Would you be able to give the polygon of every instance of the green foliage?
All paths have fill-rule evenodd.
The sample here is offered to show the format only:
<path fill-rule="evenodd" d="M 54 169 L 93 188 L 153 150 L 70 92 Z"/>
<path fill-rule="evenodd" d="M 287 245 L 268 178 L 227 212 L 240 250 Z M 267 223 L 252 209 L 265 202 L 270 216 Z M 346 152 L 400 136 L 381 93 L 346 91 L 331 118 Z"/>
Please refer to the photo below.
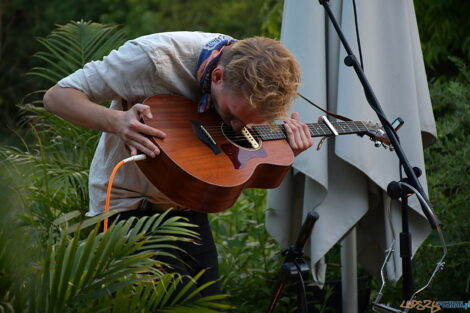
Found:
<path fill-rule="evenodd" d="M 470 239 L 470 164 L 469 160 L 470 148 L 470 72 L 466 64 L 459 59 L 451 58 L 459 70 L 459 74 L 454 80 L 438 80 L 430 84 L 430 89 L 438 133 L 437 141 L 431 146 L 425 150 L 425 156 L 427 176 L 430 198 L 437 216 L 443 224 L 443 230 L 448 249 L 444 270 L 439 272 L 429 288 L 419 296 L 420 299 L 443 300 L 466 300 L 470 292 Z M 442 248 L 436 232 L 433 232 L 420 248 L 413 259 L 413 268 L 416 288 L 423 286 L 427 281 L 442 254 Z M 401 290 L 395 286 L 389 286 L 385 293 L 384 301 L 395 304 L 402 303 Z M 396 286 L 402 286 L 400 281 Z"/>
<path fill-rule="evenodd" d="M 3 197 L 2 212 L 20 214 L 22 221 L 6 213 L 0 224 L 0 312 L 23 312 L 26 307 L 47 300 L 58 311 L 63 303 L 64 312 L 90 312 L 89 304 L 81 297 L 96 292 L 82 284 L 59 279 L 64 289 L 57 299 L 49 294 L 42 299 L 35 292 L 43 291 L 37 286 L 46 286 L 46 293 L 59 287 L 53 284 L 59 273 L 55 265 L 76 271 L 79 265 L 70 259 L 71 253 L 82 253 L 90 236 L 102 243 L 105 239 L 94 231 L 88 232 L 83 228 L 94 224 L 97 219 L 73 225 L 67 224 L 88 206 L 88 167 L 99 136 L 96 132 L 75 127 L 37 107 L 40 101 L 30 100 L 39 94 L 30 94 L 21 106 L 24 125 L 29 134 L 21 138 L 22 148 L 0 148 L 3 168 L 0 174 L 7 172 L 14 175 L 3 175 L 0 183 L 10 196 Z M 122 24 L 131 37 L 162 31 L 181 30 L 198 30 L 227 33 L 239 38 L 260 34 L 279 39 L 283 0 L 222 1 L 105 0 L 86 4 L 55 0 L 42 1 L 7 0 L 0 2 L 0 104 L 4 120 L 13 126 L 16 101 L 28 91 L 47 87 L 91 59 L 99 59 L 125 40 L 123 33 L 117 34 L 113 27 L 81 22 L 63 25 L 49 37 L 36 42 L 32 37 L 47 34 L 54 24 L 83 19 Z M 429 77 L 433 78 L 431 92 L 438 129 L 438 141 L 426 151 L 426 158 L 430 195 L 437 212 L 444 224 L 449 250 L 446 267 L 423 297 L 435 299 L 465 299 L 469 295 L 470 283 L 468 205 L 469 190 L 468 185 L 469 73 L 467 68 L 469 52 L 468 21 L 468 1 L 435 0 L 431 3 L 415 0 L 415 4 L 424 55 Z M 224 288 L 233 295 L 231 302 L 237 306 L 236 312 L 260 312 L 267 307 L 280 261 L 280 248 L 264 230 L 264 191 L 248 190 L 233 209 L 212 217 L 219 253 Z M 115 292 L 95 299 L 93 303 L 104 311 L 122 312 L 167 311 L 161 308 L 165 298 L 163 294 L 181 282 L 182 277 L 158 273 L 152 264 L 148 269 L 127 273 L 126 279 L 137 279 L 136 283 L 119 285 L 119 276 L 114 283 L 108 281 Z M 435 236 L 431 236 L 415 257 L 416 275 L 421 284 L 435 266 L 440 248 Z M 172 306 L 175 313 L 187 310 L 194 305 L 202 312 L 224 309 L 216 297 L 194 301 L 186 307 Z M 289 292 L 280 300 L 278 312 L 292 312 L 295 308 L 295 299 Z M 94 51 L 91 43 L 109 39 L 106 51 Z M 97 31 L 110 32 L 106 36 L 91 38 L 87 30 L 93 27 Z M 32 62 L 30 56 L 42 45 L 48 48 Z M 59 44 L 73 34 L 81 34 L 80 40 Z M 32 75 L 24 77 L 34 62 L 48 65 L 35 67 Z M 151 261 L 128 256 L 137 263 Z M 49 282 L 45 278 L 46 264 L 49 264 Z M 390 302 L 398 303 L 400 296 L 392 296 Z M 81 49 L 82 53 L 74 54 L 72 47 Z M 461 72 L 457 78 L 448 80 L 456 75 L 458 68 Z M 68 257 L 61 261 L 58 252 Z M 462 60 L 447 58 L 454 54 Z M 143 248 L 136 255 L 148 253 Z M 184 302 L 188 294 L 178 297 Z M 115 259 L 122 266 L 123 259 Z M 77 287 L 86 291 L 77 293 Z"/>
<path fill-rule="evenodd" d="M 196 31 L 218 32 L 223 33 L 239 38 L 258 35 L 264 16 L 260 16 L 261 7 L 266 0 L 255 0 L 247 1 L 231 0 L 223 1 L 211 0 L 199 1 L 177 0 L 172 1 L 156 0 L 137 1 L 133 0 L 103 0 L 109 7 L 108 11 L 103 13 L 100 21 L 106 23 L 116 23 L 124 25 L 124 29 L 133 37 L 158 32 L 187 30 Z"/>
<path fill-rule="evenodd" d="M 259 189 L 250 189 L 244 191 L 237 202 L 231 209 L 221 213 L 211 215 L 211 226 L 214 233 L 219 255 L 219 267 L 222 278 L 223 289 L 232 295 L 231 301 L 236 307 L 237 312 L 245 313 L 263 312 L 268 308 L 276 279 L 276 275 L 281 264 L 281 248 L 266 231 L 264 224 L 264 210 L 266 199 L 266 191 Z M 280 299 L 277 312 L 292 312 L 296 305 L 291 294 L 287 294 Z"/>
<path fill-rule="evenodd" d="M 98 226 L 89 232 L 86 228 L 95 225 L 112 212 L 69 225 L 88 208 L 88 168 L 98 137 L 94 131 L 78 128 L 36 106 L 40 100 L 21 106 L 24 113 L 24 125 L 29 131 L 30 137 L 22 139 L 23 148 L 1 146 L 0 153 L 3 157 L 1 174 L 7 173 L 6 177 L 19 179 L 20 183 L 16 184 L 24 211 L 5 216 L 3 221 L 7 227 L 0 228 L 0 286 L 0 311 L 15 312 L 116 312 L 120 311 L 133 312 L 217 312 L 231 308 L 219 301 L 226 297 L 221 295 L 199 298 L 199 292 L 215 282 L 195 286 L 203 271 L 193 278 L 164 272 L 159 257 L 174 257 L 170 251 L 178 248 L 167 242 L 192 241 L 198 234 L 188 228 L 194 227 L 177 216 L 163 221 L 164 215 L 134 219 L 112 225 L 106 233 L 98 233 Z M 46 51 L 35 54 L 46 66 L 34 68 L 31 74 L 53 82 L 74 71 L 93 59 L 99 59 L 124 41 L 124 35 L 113 27 L 93 23 L 73 22 L 59 27 L 46 38 L 40 40 Z M 22 249 L 17 248 L 20 241 Z"/>
<path fill-rule="evenodd" d="M 197 298 L 198 293 L 214 282 L 209 282 L 196 288 L 195 284 L 203 272 L 193 278 L 164 272 L 161 268 L 163 263 L 158 260 L 160 256 L 174 257 L 170 250 L 178 249 L 167 242 L 192 241 L 199 236 L 190 228 L 195 226 L 185 222 L 179 217 L 165 218 L 165 214 L 157 214 L 151 217 L 144 217 L 138 220 L 134 218 L 112 224 L 106 233 L 99 233 L 97 224 L 84 240 L 79 237 L 80 228 L 71 236 L 67 225 L 69 220 L 63 218 L 56 223 L 61 228 L 59 233 L 54 234 L 54 230 L 50 228 L 47 242 L 41 242 L 36 238 L 23 244 L 19 252 L 37 250 L 34 258 L 4 268 L 4 273 L 16 277 L 5 286 L 4 303 L 0 303 L 0 307 L 8 308 L 12 312 L 119 312 L 144 312 L 179 312 L 191 309 L 192 312 L 217 312 L 230 306 L 215 301 L 225 299 L 223 295 L 201 298 Z M 4 264 L 12 257 L 5 254 L 0 254 L 0 264 Z M 10 241 L 2 241 L 2 251 L 11 248 Z M 8 236 L 6 230 L 1 229 L 0 236 Z M 189 282 L 184 285 L 181 283 L 184 278 Z M 17 275 L 21 271 L 28 275 Z"/>
<path fill-rule="evenodd" d="M 217 295 L 194 299 L 195 295 L 215 282 L 210 282 L 196 288 L 197 280 L 205 273 L 204 269 L 193 278 L 186 277 L 173 274 L 166 274 L 160 278 L 158 286 L 153 281 L 146 284 L 141 284 L 137 287 L 130 287 L 116 293 L 113 303 L 113 313 L 144 312 L 163 312 L 167 313 L 174 312 L 190 312 L 213 313 L 220 312 L 220 310 L 226 310 L 231 308 L 230 306 L 216 301 L 224 300 L 226 295 Z M 184 288 L 180 288 L 185 278 L 188 278 Z M 195 288 L 190 292 L 190 288 Z M 177 292 L 178 288 L 182 291 Z"/>
<path fill-rule="evenodd" d="M 124 43 L 125 39 L 124 33 L 115 26 L 106 25 L 82 21 L 80 22 L 74 22 L 64 25 L 60 25 L 46 38 L 39 38 L 38 40 L 46 50 L 37 53 L 33 56 L 43 61 L 45 66 L 35 67 L 28 73 L 31 75 L 35 75 L 43 78 L 54 84 L 64 77 L 83 67 L 87 63 L 93 60 L 100 60 L 112 50 Z"/>
<path fill-rule="evenodd" d="M 16 105 L 21 97 L 33 90 L 38 90 L 51 86 L 42 81 L 24 75 L 37 63 L 30 56 L 40 49 L 41 45 L 35 38 L 39 36 L 46 36 L 56 24 L 64 24 L 72 20 L 90 20 L 99 21 L 100 14 L 108 9 L 104 1 L 94 1 L 84 4 L 80 1 L 47 0 L 43 1 L 11 0 L 1 0 L 0 5 L 0 87 L 0 108 L 2 112 L 0 126 L 0 138 L 4 143 L 4 137 L 9 136 L 12 132 L 6 129 L 7 124 L 10 128 L 15 128 L 17 120 L 18 111 Z M 15 142 L 16 137 L 10 137 L 8 142 Z"/>
<path fill-rule="evenodd" d="M 233 0 L 222 1 L 212 0 L 177 0 L 173 1 L 161 0 L 103 0 L 88 2 L 84 5 L 79 1 L 48 0 L 44 1 L 2 0 L 0 4 L 0 86 L 0 108 L 3 112 L 0 125 L 0 138 L 8 136 L 11 132 L 4 128 L 4 123 L 14 129 L 16 122 L 17 110 L 15 106 L 20 96 L 31 91 L 51 87 L 48 83 L 23 76 L 37 63 L 29 57 L 40 49 L 40 45 L 34 38 L 38 36 L 46 36 L 55 24 L 64 24 L 71 20 L 91 20 L 108 24 L 121 25 L 131 38 L 153 33 L 180 30 L 217 32 L 229 34 L 237 38 L 241 38 L 259 35 L 260 27 L 270 9 L 266 7 L 265 3 L 271 3 L 271 0 L 251 0 L 247 1 Z M 8 141 L 15 141 L 12 137 Z"/>
<path fill-rule="evenodd" d="M 440 273 L 429 293 L 430 297 L 444 299 L 467 299 L 470 292 L 469 284 L 470 280 L 470 261 L 468 257 L 470 250 L 470 159 L 470 72 L 466 64 L 455 58 L 451 58 L 459 70 L 459 76 L 455 79 L 445 82 L 437 81 L 432 84 L 430 90 L 437 119 L 438 141 L 428 149 L 425 154 L 431 200 L 439 217 L 444 225 L 443 229 L 449 250 L 444 271 Z M 435 234 L 429 238 L 415 260 L 423 260 L 423 271 L 430 272 L 435 263 L 441 250 L 439 242 Z"/>
<path fill-rule="evenodd" d="M 12 303 L 16 295 L 11 288 L 12 284 L 20 277 L 24 277 L 30 273 L 26 265 L 28 260 L 35 254 L 31 249 L 19 249 L 28 243 L 30 239 L 30 234 L 18 231 L 20 223 L 14 220 L 14 216 L 24 211 L 19 196 L 15 191 L 21 182 L 8 174 L 4 166 L 0 162 L 0 197 L 2 200 L 0 207 L 0 216 L 3 216 L 0 220 L 0 312 L 15 313 Z"/>
<path fill-rule="evenodd" d="M 431 1 L 415 0 L 414 2 L 424 59 L 429 75 L 435 78 L 444 75 L 448 77 L 454 76 L 458 71 L 454 65 L 448 58 L 448 56 L 456 56 L 468 62 L 470 61 L 470 35 L 468 30 L 470 27 L 470 20 L 468 17 L 470 10 L 470 2 L 457 0 L 435 0 Z"/>
<path fill-rule="evenodd" d="M 22 191 L 23 199 L 31 209 L 31 214 L 23 216 L 26 222 L 39 228 L 48 229 L 56 218 L 69 211 L 78 210 L 84 213 L 88 210 L 88 174 L 89 166 L 100 134 L 96 131 L 75 126 L 54 115 L 50 114 L 43 109 L 41 99 L 20 106 L 24 116 L 24 132 L 33 138 L 22 138 L 23 148 L 11 147 L 0 147 L 0 153 L 17 174 L 22 174 L 27 169 L 31 177 L 22 184 Z M 38 39 L 44 47 L 44 51 L 38 52 L 34 56 L 42 61 L 45 65 L 33 69 L 30 74 L 55 83 L 63 77 L 82 67 L 91 60 L 100 59 L 125 41 L 124 34 L 115 27 L 87 22 L 72 22 L 65 25 L 60 26 L 47 37 Z M 33 93 L 42 95 L 43 91 Z M 47 237 L 47 232 L 42 234 Z"/>
<path fill-rule="evenodd" d="M 267 37 L 268 37 L 280 40 L 280 35 L 282 19 L 284 0 L 266 0 L 263 5 L 261 12 L 261 15 L 265 17 L 261 28 L 261 35 Z"/>
<path fill-rule="evenodd" d="M 246 189 L 242 194 L 234 206 L 225 212 L 210 215 L 211 227 L 214 233 L 219 256 L 219 268 L 222 278 L 223 289 L 231 295 L 231 302 L 239 313 L 257 313 L 265 312 L 269 306 L 283 259 L 281 255 L 282 248 L 266 231 L 264 223 L 266 200 L 266 191 L 261 189 Z M 332 294 L 332 289 L 328 285 L 322 293 L 312 286 L 311 281 L 307 281 L 307 294 L 309 298 L 309 305 L 319 312 L 332 312 L 332 308 L 326 305 Z M 295 285 L 287 285 L 276 306 L 276 312 L 295 312 L 297 307 L 297 293 Z"/>

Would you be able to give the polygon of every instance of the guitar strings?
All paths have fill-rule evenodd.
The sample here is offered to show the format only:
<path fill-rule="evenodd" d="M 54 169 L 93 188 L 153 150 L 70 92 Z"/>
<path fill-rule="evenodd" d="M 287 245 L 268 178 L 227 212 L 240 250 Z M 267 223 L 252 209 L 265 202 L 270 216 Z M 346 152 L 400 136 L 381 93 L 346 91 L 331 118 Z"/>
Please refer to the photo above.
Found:
<path fill-rule="evenodd" d="M 281 139 L 286 138 L 285 128 L 284 130 L 283 124 L 277 124 L 272 127 L 268 125 L 254 125 L 259 129 L 248 129 L 251 135 L 258 141 L 263 140 L 262 137 L 266 137 L 280 135 L 281 132 L 284 136 L 277 139 Z M 234 141 L 245 141 L 246 137 L 240 132 L 233 131 L 232 129 L 228 129 L 229 126 L 225 124 L 225 127 L 218 125 L 205 125 L 204 128 L 210 133 L 221 133 L 225 135 L 230 139 Z M 322 123 L 310 123 L 306 125 L 308 125 L 311 132 L 312 137 L 318 136 L 322 136 L 331 134 L 331 131 L 328 126 Z M 332 123 L 338 128 L 342 131 L 350 131 L 354 133 L 358 130 L 360 130 L 359 126 L 364 126 L 363 122 L 357 121 L 352 121 L 350 122 L 342 122 Z M 319 134 L 318 130 L 323 131 Z M 357 129 L 352 129 L 351 125 L 352 126 Z M 226 129 L 223 130 L 221 129 L 222 127 Z M 276 139 L 278 138 L 271 138 Z"/>
<path fill-rule="evenodd" d="M 219 134 L 220 133 L 224 134 L 228 137 L 233 140 L 246 140 L 246 137 L 242 133 L 231 130 L 226 130 L 222 131 L 219 127 L 213 127 L 207 126 L 209 127 L 204 127 L 208 132 L 213 134 L 215 133 Z M 286 134 L 283 130 L 278 130 L 283 136 L 278 133 L 269 133 L 261 131 L 259 132 L 250 130 L 250 134 L 256 139 L 263 140 L 263 135 L 264 137 L 275 136 L 281 136 L 278 138 L 271 138 L 274 139 L 286 139 Z M 322 128 L 323 133 L 313 132 L 310 133 L 311 136 L 322 136 L 327 135 L 332 133 L 325 125 L 325 128 Z"/>
<path fill-rule="evenodd" d="M 349 131 L 353 132 L 365 130 L 366 132 L 367 128 L 361 123 L 348 123 L 342 122 L 344 123 L 333 123 L 333 125 L 340 130 L 345 131 Z M 268 126 L 264 128 L 260 128 L 259 126 L 265 126 L 263 125 L 257 125 L 258 130 L 257 128 L 256 132 L 264 134 L 272 134 L 272 132 L 283 132 L 283 124 L 279 125 L 275 125 L 273 130 L 267 130 Z M 312 130 L 318 129 L 329 132 L 328 126 L 324 124 L 319 123 L 315 124 L 309 125 L 309 129 Z M 204 126 L 205 130 L 215 131 L 220 129 L 220 125 L 216 125 L 212 126 Z M 236 133 L 235 131 L 226 129 L 224 133 Z"/>
<path fill-rule="evenodd" d="M 273 132 L 267 131 L 269 130 L 257 129 L 258 130 L 249 129 L 250 134 L 254 137 L 262 138 L 264 136 L 266 137 L 276 135 L 282 135 L 286 136 L 285 130 L 278 126 Z M 217 132 L 215 133 L 221 132 L 226 135 L 232 138 L 246 138 L 241 132 L 236 132 L 232 130 L 221 130 L 219 126 L 206 126 L 204 127 L 208 132 L 212 133 Z M 319 128 L 322 132 L 321 134 L 316 130 L 309 128 L 313 137 L 315 135 L 320 136 L 331 134 L 330 129 L 326 125 Z M 280 137 L 280 139 L 284 137 Z"/>

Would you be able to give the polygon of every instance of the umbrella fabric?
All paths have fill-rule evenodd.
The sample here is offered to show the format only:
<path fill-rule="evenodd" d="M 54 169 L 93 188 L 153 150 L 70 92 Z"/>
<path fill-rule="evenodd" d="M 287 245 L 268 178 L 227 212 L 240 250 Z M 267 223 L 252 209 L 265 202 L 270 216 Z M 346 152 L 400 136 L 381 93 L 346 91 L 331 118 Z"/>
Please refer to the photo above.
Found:
<path fill-rule="evenodd" d="M 389 181 L 399 180 L 399 164 L 396 155 L 388 150 L 375 148 L 372 141 L 355 135 L 348 135 L 326 140 L 319 152 L 312 148 L 298 156 L 290 173 L 279 188 L 268 192 L 268 209 L 266 213 L 266 226 L 271 235 L 283 245 L 289 245 L 295 240 L 303 218 L 309 210 L 314 209 L 319 213 L 320 218 L 315 226 L 308 249 L 311 258 L 314 278 L 321 284 L 324 279 L 325 267 L 322 262 L 323 257 L 352 227 L 357 227 L 358 260 L 370 273 L 378 275 L 385 251 L 392 241 L 394 228 L 397 239 L 401 228 L 400 204 L 393 202 L 391 214 L 387 213 L 387 197 L 385 191 Z M 358 23 L 364 62 L 364 70 L 388 119 L 392 120 L 401 116 L 406 123 L 399 131 L 401 143 L 411 165 L 420 167 L 423 171 L 420 181 L 427 192 L 423 147 L 435 141 L 436 131 L 420 44 L 413 2 L 405 0 L 357 0 Z M 356 120 L 378 122 L 378 118 L 368 104 L 361 85 L 353 69 L 344 65 L 345 50 L 340 44 L 338 37 L 323 8 L 317 0 L 285 0 L 281 40 L 301 63 L 303 82 L 299 92 L 324 108 Z M 352 1 L 340 1 L 334 0 L 330 5 L 350 45 L 359 60 L 359 55 L 355 32 Z M 431 230 L 415 196 L 409 199 L 413 254 Z M 298 97 L 293 106 L 293 111 L 298 111 L 303 122 L 315 122 L 322 113 Z M 401 264 L 399 253 L 395 253 L 387 268 L 387 277 L 395 282 L 401 275 Z M 397 242 L 394 251 L 399 251 Z"/>

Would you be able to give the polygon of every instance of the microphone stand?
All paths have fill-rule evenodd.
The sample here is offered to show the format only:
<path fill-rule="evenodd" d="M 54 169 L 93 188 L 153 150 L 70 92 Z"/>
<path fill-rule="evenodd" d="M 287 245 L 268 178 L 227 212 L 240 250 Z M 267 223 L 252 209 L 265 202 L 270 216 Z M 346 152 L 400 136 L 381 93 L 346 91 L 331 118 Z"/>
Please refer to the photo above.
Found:
<path fill-rule="evenodd" d="M 416 189 L 422 197 L 418 197 L 423 211 L 432 229 L 436 230 L 439 224 L 432 211 L 430 202 L 427 197 L 418 179 L 416 174 L 408 161 L 393 127 L 388 121 L 363 71 L 351 49 L 329 6 L 329 0 L 319 0 L 319 2 L 324 8 L 340 39 L 347 53 L 344 61 L 346 66 L 353 67 L 363 87 L 367 101 L 376 113 L 400 161 L 407 176 L 406 181 Z M 406 234 L 401 242 L 402 259 L 403 269 L 403 284 L 404 300 L 409 300 L 413 293 L 411 267 L 411 236 L 409 232 L 408 218 L 406 210 L 402 210 L 403 215 L 402 224 Z M 406 206 L 406 195 L 400 195 L 403 205 Z"/>

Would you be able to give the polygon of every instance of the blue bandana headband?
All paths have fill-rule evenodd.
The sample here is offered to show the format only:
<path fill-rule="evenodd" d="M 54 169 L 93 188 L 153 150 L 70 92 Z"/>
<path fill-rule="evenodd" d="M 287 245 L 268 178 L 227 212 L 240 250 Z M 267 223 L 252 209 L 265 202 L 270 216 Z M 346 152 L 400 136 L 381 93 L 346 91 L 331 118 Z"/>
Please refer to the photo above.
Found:
<path fill-rule="evenodd" d="M 224 48 L 229 45 L 237 41 L 229 36 L 224 35 L 220 35 L 213 39 L 204 45 L 199 57 L 197 67 L 197 79 L 199 80 L 202 96 L 198 103 L 197 110 L 198 113 L 206 112 L 210 108 L 211 102 L 211 74 L 214 67 L 219 59 Z"/>

